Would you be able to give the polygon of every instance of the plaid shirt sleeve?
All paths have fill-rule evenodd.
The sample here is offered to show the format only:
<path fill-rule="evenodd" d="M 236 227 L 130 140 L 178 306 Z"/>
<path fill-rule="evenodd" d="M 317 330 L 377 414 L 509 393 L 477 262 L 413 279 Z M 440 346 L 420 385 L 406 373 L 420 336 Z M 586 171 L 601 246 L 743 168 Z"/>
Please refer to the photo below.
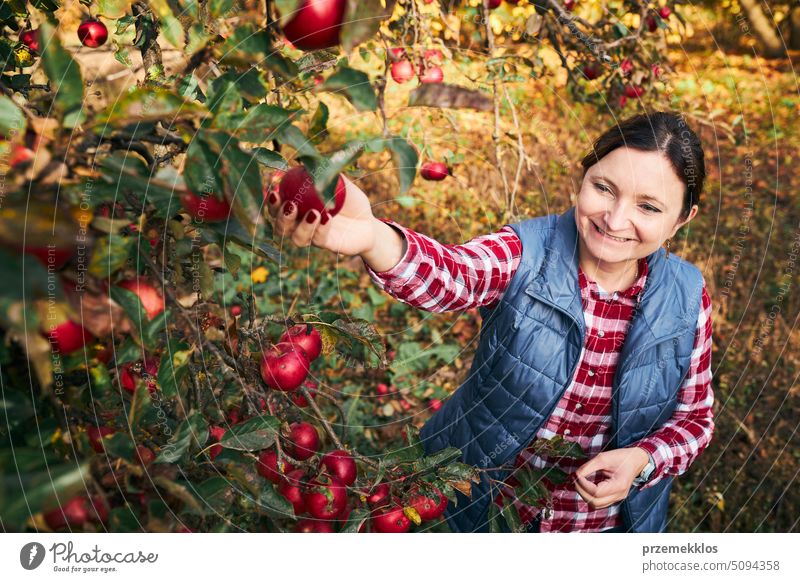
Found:
<path fill-rule="evenodd" d="M 377 286 L 396 299 L 412 306 L 432 312 L 461 311 L 481 306 L 493 307 L 499 301 L 518 267 L 521 256 L 521 242 L 510 226 L 505 226 L 496 232 L 476 237 L 462 244 L 447 245 L 405 227 L 392 220 L 379 218 L 399 231 L 406 241 L 407 247 L 399 263 L 387 271 L 377 272 L 364 263 L 368 273 Z"/>
<path fill-rule="evenodd" d="M 712 376 L 711 365 L 712 341 L 711 301 L 706 289 L 704 280 L 702 295 L 702 308 L 698 317 L 690 370 L 680 389 L 677 405 L 670 419 L 655 432 L 631 445 L 643 448 L 651 455 L 655 463 L 655 468 L 649 480 L 640 486 L 641 490 L 649 488 L 657 483 L 666 476 L 683 474 L 710 442 L 715 427 L 712 409 L 714 396 L 711 385 Z"/>

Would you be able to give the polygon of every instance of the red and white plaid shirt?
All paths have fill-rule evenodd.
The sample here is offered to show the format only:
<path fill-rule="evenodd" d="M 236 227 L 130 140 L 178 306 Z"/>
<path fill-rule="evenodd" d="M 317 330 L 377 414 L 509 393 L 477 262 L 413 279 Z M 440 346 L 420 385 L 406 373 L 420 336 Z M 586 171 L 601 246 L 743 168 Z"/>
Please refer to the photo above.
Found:
<path fill-rule="evenodd" d="M 511 227 L 506 226 L 494 233 L 479 236 L 459 245 L 446 245 L 388 219 L 379 219 L 402 232 L 407 242 L 407 250 L 398 264 L 388 271 L 376 272 L 364 263 L 369 275 L 378 286 L 397 300 L 421 309 L 434 312 L 458 311 L 497 305 L 520 263 L 521 242 Z M 605 449 L 610 441 L 612 384 L 619 355 L 639 293 L 644 287 L 648 270 L 646 258 L 639 261 L 639 279 L 625 291 L 608 294 L 578 270 L 587 334 L 576 375 L 551 415 L 537 433 L 537 437 L 547 439 L 557 435 L 578 443 L 591 459 Z M 655 470 L 641 489 L 653 486 L 666 476 L 682 474 L 708 445 L 714 429 L 711 361 L 712 345 L 711 302 L 704 284 L 690 368 L 678 394 L 677 405 L 671 418 L 655 432 L 631 445 L 643 448 L 654 458 Z M 526 450 L 515 460 L 517 464 L 527 462 L 538 468 L 557 466 L 572 477 L 560 486 L 544 480 L 553 500 L 552 510 L 527 507 L 514 497 L 512 487 L 506 487 L 494 502 L 500 504 L 502 495 L 511 497 L 525 522 L 541 514 L 540 532 L 596 532 L 622 525 L 621 501 L 602 509 L 592 509 L 575 490 L 572 473 L 587 460 L 554 459 L 542 458 Z M 597 484 L 601 477 L 595 476 L 588 480 Z M 516 485 L 513 476 L 506 482 Z"/>

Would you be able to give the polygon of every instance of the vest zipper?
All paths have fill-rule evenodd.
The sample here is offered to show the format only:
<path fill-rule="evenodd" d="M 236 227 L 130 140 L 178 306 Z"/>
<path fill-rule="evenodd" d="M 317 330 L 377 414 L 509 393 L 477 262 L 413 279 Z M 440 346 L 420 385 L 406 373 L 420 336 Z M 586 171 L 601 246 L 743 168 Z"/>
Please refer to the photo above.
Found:
<path fill-rule="evenodd" d="M 549 418 L 574 377 L 577 369 L 580 363 L 580 354 L 583 348 L 583 336 L 580 332 L 583 329 L 575 318 L 568 312 L 564 310 L 559 306 L 545 299 L 536 294 L 537 299 L 548 305 L 567 316 L 570 320 L 574 322 L 579 330 L 579 336 L 581 340 L 581 351 L 573 367 L 570 375 L 567 381 L 567 385 L 563 386 L 558 397 L 553 399 L 553 403 L 544 416 L 544 423 Z M 525 449 L 538 431 L 538 428 L 528 436 L 522 440 L 522 444 L 514 450 L 514 452 L 506 458 L 505 462 L 512 461 L 518 456 L 521 451 Z M 494 503 L 494 496 L 492 490 L 494 486 L 490 487 L 490 503 Z M 504 472 L 507 474 L 511 470 Z M 507 475 L 502 475 L 503 479 Z"/>
<path fill-rule="evenodd" d="M 618 383 L 613 381 L 612 388 L 612 404 L 614 411 L 613 418 L 615 433 L 619 425 L 619 418 Z M 627 520 L 626 529 L 633 532 L 633 517 L 630 508 L 627 496 L 622 502 L 621 507 L 621 511 L 623 515 L 623 524 Z M 635 355 L 642 353 L 660 343 L 679 337 L 685 332 L 679 332 L 679 333 L 657 340 L 630 354 L 626 361 L 632 361 Z M 615 434 L 612 445 L 612 450 L 619 448 L 618 439 Z M 621 379 L 627 369 L 627 367 L 618 373 Z"/>

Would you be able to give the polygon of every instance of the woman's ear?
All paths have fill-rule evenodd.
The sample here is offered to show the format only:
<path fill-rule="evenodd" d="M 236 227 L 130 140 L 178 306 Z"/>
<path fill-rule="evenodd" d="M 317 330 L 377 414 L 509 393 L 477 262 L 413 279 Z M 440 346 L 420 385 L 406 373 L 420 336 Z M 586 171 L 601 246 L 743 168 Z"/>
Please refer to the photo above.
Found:
<path fill-rule="evenodd" d="M 679 221 L 675 226 L 669 238 L 672 238 L 680 228 L 689 223 L 696 215 L 698 211 L 698 205 L 694 205 L 691 209 L 688 217 L 683 221 Z"/>

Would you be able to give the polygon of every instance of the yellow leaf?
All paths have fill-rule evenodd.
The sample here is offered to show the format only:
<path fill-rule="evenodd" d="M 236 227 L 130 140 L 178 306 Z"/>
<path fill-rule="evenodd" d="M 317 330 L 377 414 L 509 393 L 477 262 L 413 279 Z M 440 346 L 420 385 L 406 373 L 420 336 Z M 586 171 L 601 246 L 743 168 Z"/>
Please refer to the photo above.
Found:
<path fill-rule="evenodd" d="M 262 283 L 266 281 L 269 271 L 265 267 L 261 266 L 252 271 L 251 278 L 253 283 Z"/>
<path fill-rule="evenodd" d="M 420 525 L 422 521 L 420 516 L 417 510 L 413 507 L 404 507 L 403 511 L 406 516 L 416 525 Z"/>

